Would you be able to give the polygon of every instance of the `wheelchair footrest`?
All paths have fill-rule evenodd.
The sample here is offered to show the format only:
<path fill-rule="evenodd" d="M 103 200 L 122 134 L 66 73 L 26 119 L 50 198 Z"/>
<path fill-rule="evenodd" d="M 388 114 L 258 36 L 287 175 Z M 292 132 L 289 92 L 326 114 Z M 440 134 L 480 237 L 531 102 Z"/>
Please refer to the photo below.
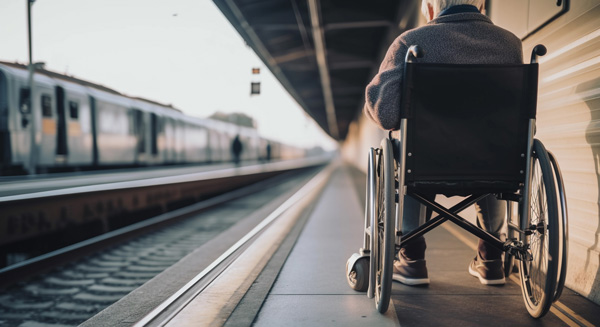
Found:
<path fill-rule="evenodd" d="M 522 242 L 515 240 L 507 240 L 504 245 L 505 251 L 509 254 L 513 256 L 517 259 L 523 261 L 532 261 L 533 259 L 532 255 L 528 250 L 529 246 L 524 245 Z"/>

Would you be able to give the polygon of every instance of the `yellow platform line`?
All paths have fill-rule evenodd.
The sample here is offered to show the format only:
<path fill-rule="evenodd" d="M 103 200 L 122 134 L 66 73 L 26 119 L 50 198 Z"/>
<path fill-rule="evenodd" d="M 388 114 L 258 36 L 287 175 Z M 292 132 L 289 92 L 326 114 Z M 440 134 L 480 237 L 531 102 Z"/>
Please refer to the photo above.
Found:
<path fill-rule="evenodd" d="M 550 311 L 569 326 L 572 327 L 578 327 L 582 326 L 589 327 L 594 327 L 594 325 L 592 324 L 559 301 L 556 301 L 550 309 Z M 441 226 L 466 245 L 475 251 L 477 251 L 477 243 L 463 235 L 458 228 L 453 225 L 449 224 L 444 224 Z M 520 285 L 520 280 L 515 276 L 511 274 L 510 279 L 518 285 Z M 562 312 L 566 313 L 570 316 L 568 316 Z"/>

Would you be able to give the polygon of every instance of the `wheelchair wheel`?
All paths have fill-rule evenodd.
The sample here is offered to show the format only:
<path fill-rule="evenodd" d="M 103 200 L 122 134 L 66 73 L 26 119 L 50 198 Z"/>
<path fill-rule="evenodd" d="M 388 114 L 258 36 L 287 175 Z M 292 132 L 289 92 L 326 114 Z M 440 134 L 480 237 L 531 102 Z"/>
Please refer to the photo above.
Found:
<path fill-rule="evenodd" d="M 393 262 L 395 254 L 395 239 L 394 212 L 395 204 L 394 173 L 394 162 L 391 142 L 387 139 L 384 139 L 381 144 L 381 148 L 378 156 L 377 165 L 376 197 L 375 202 L 375 220 L 373 240 L 373 246 L 371 254 L 371 262 L 374 263 L 375 273 L 375 278 L 374 293 L 377 310 L 381 313 L 387 312 L 391 295 L 393 268 Z"/>
<path fill-rule="evenodd" d="M 531 164 L 530 196 L 529 215 L 529 220 L 521 227 L 524 232 L 521 236 L 521 240 L 527 248 L 527 256 L 521 260 L 519 268 L 522 292 L 527 310 L 532 317 L 539 318 L 547 313 L 554 299 L 558 279 L 559 261 L 559 248 L 560 244 L 559 233 L 560 232 L 555 181 L 553 172 L 547 152 L 540 141 L 534 140 Z"/>
<path fill-rule="evenodd" d="M 549 150 L 548 152 L 549 157 L 553 170 L 556 181 L 557 193 L 560 207 L 558 212 L 560 221 L 559 228 L 560 226 L 560 244 L 559 248 L 560 256 L 560 260 L 558 278 L 556 289 L 554 296 L 553 302 L 555 302 L 561 297 L 566 276 L 567 268 L 568 242 L 568 221 L 566 200 L 566 196 L 561 172 L 557 162 L 553 154 Z"/>
<path fill-rule="evenodd" d="M 518 234 L 513 226 L 518 226 L 518 214 L 516 214 L 514 210 L 516 206 L 515 206 L 513 202 L 507 200 L 507 239 L 509 240 L 518 238 Z M 516 268 L 515 263 L 515 259 L 513 255 L 505 251 L 504 256 L 504 273 L 507 278 L 514 272 Z"/>

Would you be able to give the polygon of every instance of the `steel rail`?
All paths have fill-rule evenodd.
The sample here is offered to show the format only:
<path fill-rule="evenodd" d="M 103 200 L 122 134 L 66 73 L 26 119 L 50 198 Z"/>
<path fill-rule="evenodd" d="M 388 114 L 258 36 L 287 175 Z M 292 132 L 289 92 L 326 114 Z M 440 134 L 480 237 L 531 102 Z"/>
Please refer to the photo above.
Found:
<path fill-rule="evenodd" d="M 84 255 L 104 248 L 117 242 L 126 240 L 160 227 L 180 220 L 204 210 L 262 190 L 268 185 L 273 182 L 273 177 L 266 180 L 210 198 L 201 202 L 159 215 L 145 220 L 62 248 L 15 264 L 0 269 L 0 288 L 40 271 L 71 261 Z"/>

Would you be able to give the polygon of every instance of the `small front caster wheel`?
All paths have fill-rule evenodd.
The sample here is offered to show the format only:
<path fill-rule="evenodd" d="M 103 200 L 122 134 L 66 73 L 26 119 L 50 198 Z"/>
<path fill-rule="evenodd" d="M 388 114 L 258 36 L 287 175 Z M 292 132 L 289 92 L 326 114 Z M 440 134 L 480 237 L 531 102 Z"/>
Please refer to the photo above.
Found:
<path fill-rule="evenodd" d="M 363 292 L 367 291 L 369 284 L 369 259 L 367 256 L 356 261 L 353 267 L 352 266 L 349 272 L 347 268 L 347 275 L 346 275 L 349 286 L 356 291 Z"/>

